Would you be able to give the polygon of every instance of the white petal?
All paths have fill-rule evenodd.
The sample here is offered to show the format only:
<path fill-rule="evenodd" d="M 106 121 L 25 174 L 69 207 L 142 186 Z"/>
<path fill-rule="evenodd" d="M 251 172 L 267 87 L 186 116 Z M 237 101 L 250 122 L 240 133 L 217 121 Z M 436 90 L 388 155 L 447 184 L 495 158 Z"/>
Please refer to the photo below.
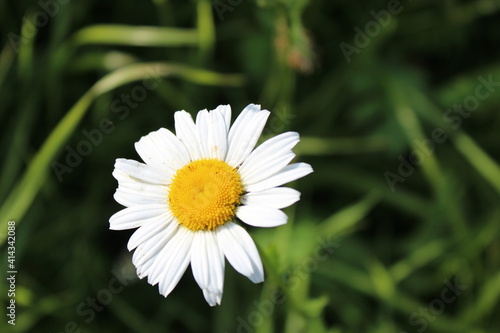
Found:
<path fill-rule="evenodd" d="M 210 127 L 209 114 L 208 110 L 204 109 L 204 110 L 199 111 L 196 117 L 196 134 L 200 143 L 200 147 L 202 158 L 207 158 L 209 154 L 208 144 L 207 144 L 209 133 Z"/>
<path fill-rule="evenodd" d="M 142 243 L 138 245 L 134 252 L 132 259 L 133 264 L 137 267 L 138 274 L 140 278 L 142 278 L 147 275 L 147 269 L 150 265 L 145 263 L 149 261 L 153 261 L 155 256 L 158 255 L 165 245 L 171 238 L 175 233 L 178 228 L 178 224 L 174 223 L 167 223 L 165 227 L 147 239 Z"/>
<path fill-rule="evenodd" d="M 176 165 L 180 164 L 180 161 L 174 161 L 175 156 L 168 156 L 172 154 L 166 150 L 159 138 L 156 134 L 156 132 L 152 132 L 145 136 L 144 136 L 134 145 L 137 152 L 143 161 L 147 164 L 168 172 L 174 174 L 176 169 Z M 170 157 L 170 159 L 165 157 Z"/>
<path fill-rule="evenodd" d="M 192 255 L 191 266 L 194 277 L 201 289 L 207 289 L 209 284 L 210 279 L 210 275 L 208 258 L 207 239 L 205 238 L 211 237 L 211 231 L 203 232 L 205 231 L 200 231 L 195 233 L 192 245 L 191 252 Z"/>
<path fill-rule="evenodd" d="M 305 176 L 313 172 L 312 167 L 306 163 L 301 162 L 289 165 L 285 167 L 280 171 L 272 176 L 257 183 L 245 186 L 245 189 L 249 192 L 261 191 L 264 190 L 283 185 L 284 184 L 296 180 Z"/>
<path fill-rule="evenodd" d="M 220 112 L 214 112 L 209 113 L 211 114 L 211 123 L 208 140 L 209 145 L 210 157 L 219 159 L 220 160 L 225 160 L 227 149 L 228 140 L 227 139 L 228 131 L 228 127 L 226 127 L 226 123 L 223 114 Z"/>
<path fill-rule="evenodd" d="M 117 180 L 119 185 L 126 184 L 143 183 L 147 183 L 143 181 L 136 178 L 131 177 L 131 176 L 122 170 L 115 168 L 112 173 L 113 177 Z M 142 163 L 134 161 L 131 162 L 136 163 L 142 164 Z M 159 175 L 164 174 L 163 173 L 163 172 L 160 174 L 159 172 Z M 122 160 L 124 159 L 120 159 L 118 160 Z M 152 183 L 148 183 L 146 184 L 150 184 Z"/>
<path fill-rule="evenodd" d="M 196 132 L 196 126 L 191 115 L 185 111 L 179 111 L 174 114 L 176 134 L 178 138 L 182 141 L 188 150 L 191 157 L 191 161 L 201 159 L 202 157 L 200 147 L 200 143 L 198 140 Z"/>
<path fill-rule="evenodd" d="M 287 223 L 288 218 L 286 214 L 279 209 L 273 208 L 267 206 L 259 205 L 254 205 L 248 206 L 244 205 L 238 207 L 236 211 L 236 216 L 244 222 L 252 226 L 259 227 L 274 227 L 282 225 Z"/>
<path fill-rule="evenodd" d="M 220 294 L 211 293 L 208 289 L 202 289 L 203 293 L 204 296 L 207 302 L 210 306 L 220 305 L 221 303 L 221 299 L 222 295 Z"/>
<path fill-rule="evenodd" d="M 287 207 L 297 202 L 300 198 L 300 192 L 294 189 L 286 187 L 277 187 L 275 188 L 271 188 L 263 191 L 255 192 L 250 192 L 246 194 L 242 197 L 242 204 L 251 206 L 252 205 L 268 206 L 273 208 L 280 209 Z"/>
<path fill-rule="evenodd" d="M 225 121 L 221 112 L 209 112 L 206 110 L 202 110 L 197 114 L 196 124 L 198 139 L 201 145 L 202 157 L 207 158 L 216 158 L 220 160 L 224 160 L 227 149 L 227 130 Z"/>
<path fill-rule="evenodd" d="M 170 223 L 165 229 L 153 236 L 146 242 L 138 246 L 135 251 L 132 260 L 137 269 L 137 276 L 142 279 L 144 277 L 150 275 L 156 261 L 161 252 L 173 236 L 177 233 L 179 226 L 177 223 Z"/>
<path fill-rule="evenodd" d="M 254 184 L 266 179 L 280 171 L 292 161 L 295 156 L 295 154 L 290 150 L 275 155 L 275 157 L 270 157 L 265 160 L 270 163 L 260 165 L 254 168 L 246 168 L 245 172 L 240 172 L 242 182 L 245 187 L 248 185 Z"/>
<path fill-rule="evenodd" d="M 215 109 L 214 108 L 213 112 L 220 112 L 223 117 L 225 124 L 226 130 L 226 134 L 227 134 L 230 128 L 231 116 L 231 109 L 230 105 L 220 105 Z"/>
<path fill-rule="evenodd" d="M 194 237 L 191 252 L 191 266 L 195 280 L 203 291 L 206 300 L 211 307 L 219 304 L 222 296 L 224 276 L 224 257 L 216 242 L 215 237 L 212 231 L 197 231 Z"/>
<path fill-rule="evenodd" d="M 156 216 L 148 220 L 148 223 L 143 224 L 140 228 L 135 231 L 130 238 L 127 245 L 128 250 L 131 251 L 136 248 L 140 244 L 145 242 L 149 239 L 154 235 L 161 232 L 163 230 L 172 222 L 173 218 L 171 212 L 166 212 L 160 216 Z"/>
<path fill-rule="evenodd" d="M 289 163 L 289 161 L 284 164 L 282 161 L 286 161 L 285 156 L 293 156 L 291 150 L 300 140 L 298 132 L 286 132 L 267 140 L 257 147 L 248 157 L 243 163 L 239 170 L 244 183 L 255 183 L 279 171 Z"/>
<path fill-rule="evenodd" d="M 139 245 L 135 250 L 132 256 L 132 262 L 136 268 L 137 276 L 141 279 L 148 275 L 147 271 L 151 265 L 149 264 L 153 261 L 165 244 L 166 242 L 162 244 L 162 237 L 166 230 L 163 230 L 150 238 L 142 244 Z"/>
<path fill-rule="evenodd" d="M 139 181 L 145 182 L 153 184 L 169 184 L 173 174 L 164 171 L 155 167 L 132 160 L 120 158 L 116 160 L 114 167 L 116 168 L 112 175 L 120 182 L 130 182 L 134 180 Z"/>
<path fill-rule="evenodd" d="M 177 231 L 156 258 L 152 265 L 151 272 L 148 277 L 148 282 L 153 285 L 159 282 L 159 287 L 160 293 L 166 297 L 175 287 L 189 264 L 191 257 L 190 250 L 194 234 L 195 233 L 186 228 L 179 226 Z"/>
<path fill-rule="evenodd" d="M 241 274 L 248 277 L 252 282 L 257 283 L 262 282 L 264 279 L 263 266 L 257 249 L 252 239 L 246 230 L 232 222 L 229 222 L 215 229 L 217 242 L 231 265 Z"/>
<path fill-rule="evenodd" d="M 157 132 L 158 137 L 163 143 L 165 147 L 166 147 L 181 160 L 181 167 L 190 162 L 190 155 L 188 150 L 186 147 L 175 134 L 168 130 L 164 128 L 160 128 Z M 164 156 L 168 159 L 170 157 Z"/>
<path fill-rule="evenodd" d="M 233 167 L 237 167 L 246 159 L 253 149 L 261 134 L 270 113 L 268 110 L 261 110 L 259 105 L 250 104 L 240 114 L 235 121 L 228 134 L 228 149 L 226 158 L 226 162 Z"/>
<path fill-rule="evenodd" d="M 168 187 L 164 185 L 157 185 L 136 181 L 119 181 L 119 186 L 114 195 L 116 201 L 121 204 L 128 207 L 137 205 L 158 204 L 168 204 Z"/>
<path fill-rule="evenodd" d="M 153 184 L 135 180 L 129 177 L 130 181 L 119 181 L 119 188 L 126 190 L 128 192 L 134 192 L 135 195 L 148 196 L 154 198 L 161 198 L 165 199 L 166 195 L 168 195 L 169 189 L 168 185 L 157 184 Z"/>
<path fill-rule="evenodd" d="M 188 150 L 184 145 L 173 133 L 166 129 L 162 128 L 159 131 L 152 132 L 147 135 L 142 137 L 139 141 L 134 144 L 137 152 L 146 164 L 154 166 L 160 169 L 175 173 L 175 171 L 190 162 L 190 156 Z"/>
<path fill-rule="evenodd" d="M 148 222 L 149 219 L 159 216 L 163 214 L 169 210 L 165 205 L 157 205 L 145 205 L 129 207 L 117 212 L 112 216 L 111 216 L 109 221 L 111 230 L 122 230 L 127 229 L 136 228 Z"/>

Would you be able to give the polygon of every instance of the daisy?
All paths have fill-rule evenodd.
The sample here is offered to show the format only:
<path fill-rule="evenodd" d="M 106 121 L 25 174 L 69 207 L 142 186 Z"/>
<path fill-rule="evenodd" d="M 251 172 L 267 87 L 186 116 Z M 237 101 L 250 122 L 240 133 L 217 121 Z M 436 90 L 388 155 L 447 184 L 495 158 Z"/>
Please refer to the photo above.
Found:
<path fill-rule="evenodd" d="M 223 290 L 225 259 L 240 273 L 256 284 L 264 280 L 263 266 L 255 244 L 246 230 L 235 222 L 236 218 L 251 226 L 258 227 L 275 227 L 287 223 L 287 215 L 280 210 L 300 200 L 300 192 L 282 185 L 305 176 L 313 171 L 310 165 L 305 163 L 289 164 L 295 156 L 291 149 L 300 141 L 297 132 L 286 132 L 271 138 L 255 148 L 270 112 L 266 110 L 261 110 L 259 105 L 249 104 L 230 127 L 231 109 L 229 105 L 222 105 L 211 111 L 203 110 L 198 113 L 195 122 L 187 111 L 179 111 L 174 114 L 176 135 L 166 129 L 162 128 L 143 137 L 135 144 L 135 149 L 145 163 L 127 159 L 117 159 L 113 175 L 118 181 L 118 187 L 114 195 L 115 200 L 126 208 L 110 217 L 110 230 L 120 230 L 138 228 L 132 235 L 128 243 L 128 251 L 135 250 L 132 259 L 140 279 L 146 276 L 151 285 L 158 284 L 160 293 L 166 297 L 175 287 L 190 263 L 192 272 L 210 307 L 221 303 Z"/>

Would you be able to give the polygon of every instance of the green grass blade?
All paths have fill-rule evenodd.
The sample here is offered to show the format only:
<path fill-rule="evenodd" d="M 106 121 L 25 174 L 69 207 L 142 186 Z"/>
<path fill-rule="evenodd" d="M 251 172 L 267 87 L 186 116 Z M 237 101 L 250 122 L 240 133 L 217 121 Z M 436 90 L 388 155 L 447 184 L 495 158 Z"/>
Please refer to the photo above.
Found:
<path fill-rule="evenodd" d="M 379 196 L 374 193 L 370 193 L 364 198 L 358 202 L 350 206 L 344 208 L 338 212 L 335 213 L 325 221 L 318 226 L 318 235 L 327 235 L 340 236 L 352 231 L 357 223 L 365 217 L 368 213 L 379 201 Z"/>
<path fill-rule="evenodd" d="M 197 26 L 199 34 L 199 38 L 200 54 L 202 59 L 206 59 L 212 55 L 215 42 L 215 29 L 213 15 L 212 1 L 204 0 L 198 0 L 197 9 Z"/>
<path fill-rule="evenodd" d="M 476 170 L 480 174 L 495 188 L 498 193 L 500 193 L 500 168 L 497 163 L 484 152 L 476 143 L 472 138 L 463 132 L 461 132 L 452 139 L 456 148 L 464 157 Z"/>
<path fill-rule="evenodd" d="M 156 47 L 191 46 L 197 46 L 199 43 L 198 33 L 196 29 L 162 27 L 144 26 L 138 26 L 116 25 L 108 24 L 110 25 L 96 25 L 88 26 L 78 31 L 73 37 L 73 41 L 76 45 L 97 44 L 128 45 L 126 46 Z"/>

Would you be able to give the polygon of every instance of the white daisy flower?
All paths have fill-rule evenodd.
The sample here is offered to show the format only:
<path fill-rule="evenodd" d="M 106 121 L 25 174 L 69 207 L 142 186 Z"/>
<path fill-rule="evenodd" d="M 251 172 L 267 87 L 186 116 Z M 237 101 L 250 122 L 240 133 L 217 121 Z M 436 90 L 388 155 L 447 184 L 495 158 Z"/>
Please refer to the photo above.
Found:
<path fill-rule="evenodd" d="M 132 260 L 139 278 L 148 277 L 148 282 L 153 285 L 158 284 L 160 293 L 166 297 L 175 287 L 190 263 L 194 277 L 210 307 L 220 303 L 223 291 L 225 258 L 240 273 L 256 284 L 264 280 L 263 266 L 255 244 L 245 229 L 235 223 L 236 216 L 246 224 L 256 227 L 273 227 L 285 224 L 288 216 L 280 210 L 300 200 L 300 192 L 282 185 L 305 176 L 313 171 L 310 165 L 305 163 L 289 164 L 295 155 L 291 150 L 299 141 L 299 134 L 295 132 L 286 132 L 269 139 L 254 149 L 270 113 L 266 110 L 261 110 L 259 105 L 249 104 L 230 127 L 231 109 L 229 105 L 222 105 L 211 111 L 203 110 L 198 113 L 195 123 L 189 113 L 182 111 L 175 112 L 175 135 L 169 130 L 162 128 L 143 137 L 134 146 L 145 164 L 132 160 L 117 158 L 113 175 L 119 182 L 114 198 L 117 202 L 127 207 L 110 217 L 110 229 L 117 230 L 137 228 L 128 242 L 129 251 L 135 250 Z"/>

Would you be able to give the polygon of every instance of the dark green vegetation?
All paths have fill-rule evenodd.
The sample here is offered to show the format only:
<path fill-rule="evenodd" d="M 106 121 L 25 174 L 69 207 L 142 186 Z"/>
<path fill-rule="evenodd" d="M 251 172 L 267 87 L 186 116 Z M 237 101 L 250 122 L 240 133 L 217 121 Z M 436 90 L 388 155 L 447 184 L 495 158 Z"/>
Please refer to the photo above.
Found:
<path fill-rule="evenodd" d="M 2 0 L 0 4 L 0 115 L 1 133 L 0 188 L 1 296 L 1 332 L 424 332 L 495 332 L 500 326 L 500 241 L 500 150 L 500 55 L 499 1 L 321 1 L 291 0 L 150 1 Z M 287 130 L 298 130 L 303 138 L 297 149 L 298 159 L 310 163 L 316 171 L 293 185 L 302 192 L 302 200 L 287 210 L 289 225 L 273 229 L 248 228 L 258 245 L 266 267 L 266 283 L 255 285 L 226 265 L 226 282 L 221 307 L 209 308 L 189 271 L 166 300 L 144 280 L 137 280 L 126 245 L 132 231 L 108 231 L 108 218 L 122 207 L 111 198 L 117 185 L 111 174 L 115 157 L 138 159 L 132 143 L 159 126 L 173 129 L 173 111 L 184 109 L 192 113 L 230 103 L 234 114 L 253 101 L 272 111 L 265 138 Z M 10 219 L 16 221 L 16 326 L 6 324 L 9 303 L 7 224 Z"/>

